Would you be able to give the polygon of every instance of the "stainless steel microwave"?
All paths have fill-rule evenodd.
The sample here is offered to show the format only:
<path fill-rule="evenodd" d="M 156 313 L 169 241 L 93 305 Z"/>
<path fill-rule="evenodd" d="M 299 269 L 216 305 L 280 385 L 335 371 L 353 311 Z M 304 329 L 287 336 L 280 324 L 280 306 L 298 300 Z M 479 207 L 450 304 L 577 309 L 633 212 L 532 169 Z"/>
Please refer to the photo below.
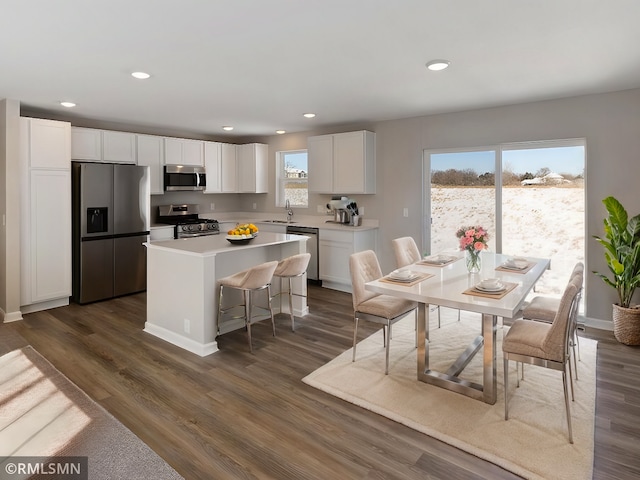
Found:
<path fill-rule="evenodd" d="M 197 191 L 201 191 L 205 189 L 206 185 L 206 177 L 205 168 L 201 166 L 165 165 L 164 170 L 164 187 L 165 191 L 178 191 L 182 190 Z"/>

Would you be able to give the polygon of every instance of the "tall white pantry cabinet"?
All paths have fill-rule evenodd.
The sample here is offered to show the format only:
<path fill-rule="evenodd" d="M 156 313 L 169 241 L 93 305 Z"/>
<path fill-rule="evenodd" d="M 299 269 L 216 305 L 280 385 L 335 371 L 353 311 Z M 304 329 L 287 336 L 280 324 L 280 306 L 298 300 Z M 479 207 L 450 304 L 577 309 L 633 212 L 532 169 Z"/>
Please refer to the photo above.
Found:
<path fill-rule="evenodd" d="M 26 313 L 68 304 L 72 288 L 71 185 L 71 123 L 22 117 L 20 123 L 21 209 L 21 311 Z"/>

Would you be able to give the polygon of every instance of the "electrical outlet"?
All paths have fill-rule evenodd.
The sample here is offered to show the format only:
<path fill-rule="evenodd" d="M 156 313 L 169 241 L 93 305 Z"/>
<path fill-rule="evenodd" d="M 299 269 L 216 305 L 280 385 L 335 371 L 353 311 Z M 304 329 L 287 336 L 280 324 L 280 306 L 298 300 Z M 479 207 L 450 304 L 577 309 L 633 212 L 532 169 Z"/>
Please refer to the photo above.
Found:
<path fill-rule="evenodd" d="M 253 208 L 254 210 L 257 209 L 257 203 L 253 203 Z"/>
<path fill-rule="evenodd" d="M 358 214 L 361 216 L 365 215 L 364 214 L 364 208 L 365 207 L 362 206 L 358 207 Z"/>
<path fill-rule="evenodd" d="M 190 320 L 188 319 L 184 319 L 184 324 L 183 329 L 184 327 L 184 332 L 188 334 L 190 333 Z"/>
<path fill-rule="evenodd" d="M 317 213 L 325 213 L 326 211 L 326 207 L 323 205 L 317 205 Z"/>
<path fill-rule="evenodd" d="M 408 207 L 407 209 L 406 206 L 403 210 L 403 215 L 404 217 L 408 217 L 409 215 Z"/>
<path fill-rule="evenodd" d="M 215 203 L 211 203 L 210 206 L 210 210 L 213 211 L 215 210 Z"/>

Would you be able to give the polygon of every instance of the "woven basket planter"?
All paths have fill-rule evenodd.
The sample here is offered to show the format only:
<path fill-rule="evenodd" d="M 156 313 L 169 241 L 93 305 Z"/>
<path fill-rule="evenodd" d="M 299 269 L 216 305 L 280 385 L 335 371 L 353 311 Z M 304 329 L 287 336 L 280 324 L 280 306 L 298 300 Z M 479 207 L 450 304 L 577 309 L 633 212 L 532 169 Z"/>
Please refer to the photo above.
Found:
<path fill-rule="evenodd" d="M 616 339 L 620 342 L 627 345 L 640 345 L 640 306 L 635 306 L 631 308 L 627 308 L 621 307 L 617 304 L 613 304 L 613 314 L 614 334 Z"/>

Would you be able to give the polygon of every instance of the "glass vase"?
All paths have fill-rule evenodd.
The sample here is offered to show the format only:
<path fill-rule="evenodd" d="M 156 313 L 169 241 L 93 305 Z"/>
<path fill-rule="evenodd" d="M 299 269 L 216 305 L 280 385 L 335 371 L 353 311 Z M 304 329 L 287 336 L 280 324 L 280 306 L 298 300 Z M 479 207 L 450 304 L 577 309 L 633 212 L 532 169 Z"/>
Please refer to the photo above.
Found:
<path fill-rule="evenodd" d="M 481 261 L 480 250 L 465 250 L 465 257 L 466 267 L 469 273 L 479 273 L 481 269 Z"/>

